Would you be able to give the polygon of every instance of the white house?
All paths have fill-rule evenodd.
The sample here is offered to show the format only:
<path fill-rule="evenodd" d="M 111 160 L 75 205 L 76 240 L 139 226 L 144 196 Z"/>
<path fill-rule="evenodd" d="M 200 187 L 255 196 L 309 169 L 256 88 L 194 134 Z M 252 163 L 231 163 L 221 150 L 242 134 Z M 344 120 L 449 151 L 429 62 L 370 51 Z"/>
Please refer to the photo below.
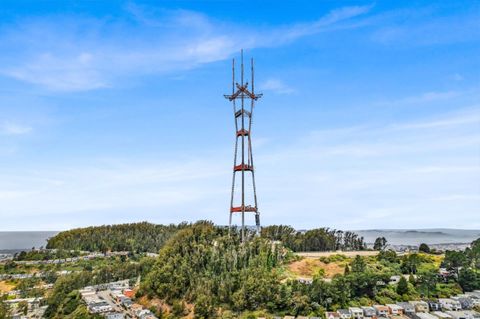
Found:
<path fill-rule="evenodd" d="M 456 311 L 458 311 L 462 309 L 461 304 L 458 300 L 456 300 L 449 298 L 439 298 L 439 303 L 440 303 L 443 310 Z"/>
<path fill-rule="evenodd" d="M 404 312 L 403 308 L 401 306 L 394 304 L 389 304 L 385 305 L 387 306 L 391 315 L 402 315 Z"/>
<path fill-rule="evenodd" d="M 363 319 L 363 310 L 361 308 L 355 307 L 349 307 L 349 310 L 352 315 L 352 318 L 357 319 Z"/>

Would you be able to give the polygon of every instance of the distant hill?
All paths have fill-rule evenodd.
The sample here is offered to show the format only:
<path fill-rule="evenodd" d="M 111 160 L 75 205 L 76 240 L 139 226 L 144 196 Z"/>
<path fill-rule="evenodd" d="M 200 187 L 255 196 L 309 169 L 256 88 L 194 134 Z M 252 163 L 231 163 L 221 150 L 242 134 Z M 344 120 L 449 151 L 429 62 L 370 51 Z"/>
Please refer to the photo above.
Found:
<path fill-rule="evenodd" d="M 359 236 L 363 236 L 366 243 L 373 243 L 377 237 L 385 237 L 389 244 L 398 245 L 418 245 L 422 243 L 433 244 L 456 243 L 469 243 L 480 237 L 480 230 L 449 229 L 445 228 L 437 228 L 433 229 L 385 229 L 363 230 L 354 230 Z"/>

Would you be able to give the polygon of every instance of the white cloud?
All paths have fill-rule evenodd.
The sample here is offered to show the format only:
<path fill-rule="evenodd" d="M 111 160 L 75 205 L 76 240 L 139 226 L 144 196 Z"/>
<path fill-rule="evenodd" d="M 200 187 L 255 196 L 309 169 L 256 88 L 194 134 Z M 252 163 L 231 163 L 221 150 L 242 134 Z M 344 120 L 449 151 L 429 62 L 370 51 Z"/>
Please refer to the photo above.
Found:
<path fill-rule="evenodd" d="M 404 97 L 398 99 L 382 101 L 377 104 L 382 105 L 388 105 L 392 106 L 401 105 L 415 104 L 435 102 L 442 101 L 450 100 L 454 98 L 458 97 L 463 93 L 456 91 L 429 91 L 431 92 L 426 92 L 416 95 Z"/>
<path fill-rule="evenodd" d="M 181 10 L 175 11 L 151 10 L 130 4 L 127 9 L 137 20 L 137 24 L 133 25 L 114 19 L 92 19 L 81 17 L 57 16 L 40 19 L 19 21 L 14 29 L 0 29 L 0 47 L 2 54 L 0 61 L 0 74 L 56 91 L 82 91 L 108 87 L 113 85 L 122 78 L 147 74 L 163 73 L 192 68 L 203 64 L 226 59 L 243 48 L 248 49 L 281 45 L 300 37 L 319 32 L 347 20 L 368 12 L 370 7 L 348 7 L 334 10 L 315 22 L 275 28 L 250 28 L 214 20 L 196 12 Z"/>
<path fill-rule="evenodd" d="M 422 120 L 342 128 L 314 132 L 287 144 L 281 139 L 271 139 L 257 150 L 255 159 L 259 204 L 263 224 L 286 223 L 301 228 L 319 226 L 353 229 L 380 227 L 393 223 L 397 227 L 440 226 L 474 227 L 476 208 L 480 203 L 480 161 L 478 151 L 480 136 L 477 123 L 459 119 L 477 116 L 479 108 L 471 108 Z M 0 167 L 0 211 L 8 227 L 20 227 L 20 221 L 28 217 L 46 225 L 32 224 L 27 227 L 51 229 L 53 220 L 57 228 L 148 219 L 153 222 L 166 223 L 184 220 L 211 219 L 220 224 L 227 223 L 231 172 L 229 152 L 218 151 L 214 158 L 198 154 L 199 160 L 172 158 L 168 161 L 146 163 L 136 159 L 100 161 L 96 159 L 52 167 L 38 166 L 33 162 L 30 168 L 16 171 Z M 71 216 L 89 216 L 84 221 Z M 253 216 L 248 216 L 247 223 L 253 223 Z"/>
<path fill-rule="evenodd" d="M 264 83 L 260 84 L 260 89 L 266 91 L 272 91 L 279 94 L 291 94 L 296 92 L 297 91 L 293 88 L 289 86 L 282 81 L 278 79 L 274 79 L 273 78 L 266 80 Z"/>
<path fill-rule="evenodd" d="M 0 133 L 6 135 L 21 135 L 30 133 L 32 131 L 32 127 L 26 126 L 11 122 L 5 122 L 2 124 L 0 124 Z"/>

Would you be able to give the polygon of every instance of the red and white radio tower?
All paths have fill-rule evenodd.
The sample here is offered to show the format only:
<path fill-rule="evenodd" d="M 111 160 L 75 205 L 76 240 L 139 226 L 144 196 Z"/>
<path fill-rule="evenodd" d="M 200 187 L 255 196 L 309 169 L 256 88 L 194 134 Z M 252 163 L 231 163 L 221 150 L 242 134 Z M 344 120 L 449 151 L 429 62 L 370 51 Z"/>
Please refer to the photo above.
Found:
<path fill-rule="evenodd" d="M 232 95 L 224 95 L 228 100 L 232 102 L 235 122 L 236 135 L 232 185 L 229 221 L 229 226 L 232 227 L 232 218 L 233 214 L 241 214 L 241 237 L 243 242 L 245 238 L 245 212 L 251 212 L 255 214 L 255 222 L 258 233 L 260 230 L 260 218 L 257 201 L 251 137 L 252 121 L 255 102 L 263 94 L 255 94 L 254 87 L 254 70 L 253 57 L 251 60 L 251 84 L 249 90 L 249 83 L 244 81 L 244 73 L 243 50 L 241 52 L 241 67 L 240 82 L 235 82 L 235 58 L 232 62 Z M 236 183 L 237 173 L 240 177 L 241 195 L 239 200 L 236 190 Z M 251 178 L 252 193 L 246 192 L 246 181 Z M 238 200 L 241 203 L 237 204 Z"/>

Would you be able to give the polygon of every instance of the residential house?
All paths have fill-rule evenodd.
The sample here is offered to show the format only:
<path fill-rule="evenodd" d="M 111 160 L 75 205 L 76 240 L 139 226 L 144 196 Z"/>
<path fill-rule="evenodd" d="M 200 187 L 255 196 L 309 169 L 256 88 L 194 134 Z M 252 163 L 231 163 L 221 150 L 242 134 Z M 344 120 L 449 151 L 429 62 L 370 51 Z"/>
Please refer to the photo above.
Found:
<path fill-rule="evenodd" d="M 362 306 L 361 309 L 363 310 L 363 314 L 365 318 L 376 318 L 377 315 L 376 312 L 375 308 L 371 307 Z"/>
<path fill-rule="evenodd" d="M 415 309 L 414 305 L 413 305 L 408 302 L 398 302 L 397 305 L 403 308 L 403 313 L 406 315 L 410 315 L 415 313 L 416 312 Z"/>
<path fill-rule="evenodd" d="M 345 309 L 340 309 L 337 311 L 339 314 L 341 319 L 352 319 L 352 315 L 349 310 Z"/>
<path fill-rule="evenodd" d="M 363 319 L 363 310 L 361 308 L 355 307 L 349 307 L 349 310 L 352 315 L 352 318 L 355 319 Z"/>
<path fill-rule="evenodd" d="M 110 312 L 114 309 L 105 301 L 99 301 L 97 302 L 93 302 L 88 305 L 88 307 L 91 313 L 103 313 Z"/>
<path fill-rule="evenodd" d="M 465 296 L 466 295 L 472 298 L 473 297 L 479 299 L 480 299 L 480 290 L 474 290 L 476 291 L 469 292 L 465 292 Z"/>
<path fill-rule="evenodd" d="M 449 298 L 439 298 L 439 303 L 441 304 L 442 310 L 454 311 L 458 311 L 462 309 L 460 302 L 457 300 L 456 300 Z"/>
<path fill-rule="evenodd" d="M 452 297 L 450 298 L 457 301 L 460 303 L 462 309 L 465 310 L 469 310 L 473 308 L 473 300 L 467 296 L 463 295 L 464 296 L 458 295 L 460 296 Z"/>
<path fill-rule="evenodd" d="M 441 311 L 441 307 L 440 303 L 433 301 L 427 301 L 429 308 L 430 311 Z"/>
<path fill-rule="evenodd" d="M 387 306 L 379 305 L 374 305 L 373 307 L 376 311 L 378 317 L 387 317 L 389 313 L 389 310 Z"/>
<path fill-rule="evenodd" d="M 139 304 L 135 303 L 133 303 L 130 308 L 130 310 L 134 313 L 138 312 L 136 311 L 141 311 L 143 308 L 143 306 Z"/>
<path fill-rule="evenodd" d="M 124 288 L 123 293 L 124 295 L 130 298 L 133 298 L 135 293 L 134 292 L 132 289 L 127 289 L 129 288 L 125 289 Z"/>
<path fill-rule="evenodd" d="M 145 309 L 138 313 L 137 316 L 138 318 L 143 319 L 156 319 L 156 318 L 150 310 Z"/>
<path fill-rule="evenodd" d="M 415 308 L 415 312 L 427 313 L 429 310 L 428 303 L 424 301 L 410 301 L 409 303 L 413 305 Z"/>
<path fill-rule="evenodd" d="M 325 312 L 325 318 L 328 319 L 340 319 L 340 314 L 337 312 Z"/>
<path fill-rule="evenodd" d="M 124 319 L 125 317 L 123 313 L 119 313 L 113 312 L 115 313 L 107 313 L 105 316 L 106 319 Z"/>
<path fill-rule="evenodd" d="M 388 307 L 389 313 L 389 314 L 394 315 L 403 315 L 404 313 L 404 311 L 402 307 L 396 304 L 387 304 L 386 306 Z"/>

